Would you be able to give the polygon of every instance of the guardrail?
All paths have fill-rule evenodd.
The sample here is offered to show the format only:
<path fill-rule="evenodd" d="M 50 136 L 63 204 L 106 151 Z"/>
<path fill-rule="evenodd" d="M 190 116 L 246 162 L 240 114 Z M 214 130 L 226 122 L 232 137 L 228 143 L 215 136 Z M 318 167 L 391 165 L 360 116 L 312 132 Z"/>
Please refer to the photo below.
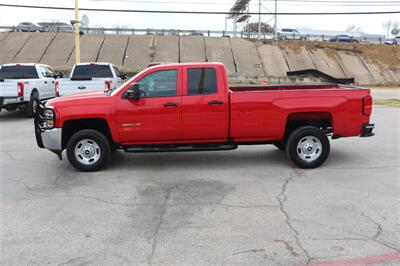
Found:
<path fill-rule="evenodd" d="M 254 39 L 258 37 L 258 32 L 232 31 L 204 30 L 155 29 L 117 28 L 97 28 L 81 27 L 80 30 L 81 34 L 133 34 L 179 36 L 203 36 L 226 37 L 233 37 Z M 286 33 L 282 32 L 277 34 L 278 40 L 302 40 L 306 41 L 310 40 L 312 41 L 316 40 L 320 41 L 364 43 L 387 44 L 397 44 L 393 38 L 386 38 L 371 36 L 354 36 L 340 37 L 344 35 L 316 34 Z M 72 33 L 72 27 L 64 27 L 41 27 L 41 32 L 68 32 Z M 24 29 L 14 26 L 0 26 L 0 31 L 9 31 L 13 32 L 20 31 L 37 31 L 37 28 L 31 30 L 24 28 Z M 260 37 L 263 40 L 270 40 L 274 39 L 273 33 L 262 33 Z"/>

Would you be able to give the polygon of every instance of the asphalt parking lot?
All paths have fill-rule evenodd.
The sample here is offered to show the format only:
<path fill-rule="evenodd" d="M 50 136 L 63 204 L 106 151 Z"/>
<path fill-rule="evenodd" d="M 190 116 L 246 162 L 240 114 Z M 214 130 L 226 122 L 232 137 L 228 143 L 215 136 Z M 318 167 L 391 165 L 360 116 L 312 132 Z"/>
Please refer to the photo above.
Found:
<path fill-rule="evenodd" d="M 321 168 L 310 170 L 301 170 L 294 167 L 279 150 L 272 146 L 254 146 L 242 147 L 235 151 L 222 152 L 141 154 L 127 154 L 117 151 L 104 171 L 93 173 L 79 173 L 66 160 L 61 161 L 52 153 L 36 146 L 33 130 L 33 121 L 20 112 L 0 112 L 1 244 L 1 265 L 105 265 L 170 264 L 193 265 L 219 264 L 274 265 L 296 265 L 331 262 L 335 263 L 392 264 L 400 263 L 400 180 L 400 108 L 374 107 L 372 120 L 376 125 L 376 136 L 364 139 L 358 138 L 339 139 L 331 142 L 331 156 Z"/>

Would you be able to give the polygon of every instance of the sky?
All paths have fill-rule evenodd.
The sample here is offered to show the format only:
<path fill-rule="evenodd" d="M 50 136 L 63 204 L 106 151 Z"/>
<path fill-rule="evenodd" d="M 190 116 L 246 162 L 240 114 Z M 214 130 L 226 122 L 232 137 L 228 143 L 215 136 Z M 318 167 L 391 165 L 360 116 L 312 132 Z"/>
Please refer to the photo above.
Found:
<path fill-rule="evenodd" d="M 151 28 L 163 29 L 208 30 L 224 30 L 225 24 L 225 15 L 200 15 L 176 14 L 115 13 L 81 11 L 80 16 L 84 14 L 89 17 L 89 27 L 101 26 L 106 27 Z M 335 31 L 343 31 L 350 25 L 358 25 L 363 32 L 371 34 L 386 34 L 382 24 L 390 20 L 400 22 L 400 14 L 383 15 L 341 15 L 319 16 L 278 16 L 278 28 L 290 28 Z M 128 9 L 163 10 L 224 11 L 229 11 L 235 0 L 223 0 L 219 1 L 207 0 L 98 0 L 79 0 L 79 6 L 89 8 Z M 278 0 L 278 12 L 321 12 L 386 11 L 400 10 L 400 0 L 306 0 L 307 2 L 296 0 L 289 2 Z M 9 26 L 16 25 L 22 21 L 38 22 L 51 21 L 69 22 L 74 16 L 73 11 L 15 8 L 0 6 L 0 25 Z M 0 0 L 4 4 L 14 4 L 52 6 L 74 7 L 74 0 Z M 274 0 L 264 1 L 262 12 L 274 11 Z M 251 0 L 250 5 L 250 12 L 258 12 L 258 0 Z M 263 15 L 261 21 L 273 24 L 272 15 Z M 254 15 L 250 18 L 251 22 L 258 21 L 258 16 Z M 344 6 L 339 6 L 332 1 L 337 1 Z M 231 23 L 228 23 L 228 30 L 232 29 Z M 364 4 L 368 1 L 375 3 Z M 377 6 L 377 1 L 382 6 Z"/>

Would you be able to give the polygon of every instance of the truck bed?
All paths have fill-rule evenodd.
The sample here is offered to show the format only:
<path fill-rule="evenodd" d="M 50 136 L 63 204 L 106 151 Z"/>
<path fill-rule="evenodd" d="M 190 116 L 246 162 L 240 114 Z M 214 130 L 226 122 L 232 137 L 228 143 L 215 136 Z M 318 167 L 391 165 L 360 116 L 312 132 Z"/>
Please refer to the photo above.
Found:
<path fill-rule="evenodd" d="M 363 123 L 368 123 L 369 117 L 360 115 L 362 112 L 362 99 L 371 93 L 369 89 L 333 84 L 320 85 L 268 85 L 264 86 L 256 85 L 237 85 L 228 87 L 230 91 L 229 95 L 231 115 L 230 120 L 231 124 L 230 131 L 230 137 L 239 141 L 260 140 L 265 139 L 276 140 L 282 138 L 287 121 L 294 118 L 302 120 L 307 119 L 328 119 L 332 125 L 334 134 L 338 136 L 359 136 Z"/>

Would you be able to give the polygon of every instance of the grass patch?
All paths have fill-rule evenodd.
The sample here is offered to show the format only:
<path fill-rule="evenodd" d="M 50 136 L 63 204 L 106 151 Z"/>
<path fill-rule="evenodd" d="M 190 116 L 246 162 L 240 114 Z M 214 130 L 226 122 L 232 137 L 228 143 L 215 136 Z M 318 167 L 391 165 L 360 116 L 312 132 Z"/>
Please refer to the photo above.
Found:
<path fill-rule="evenodd" d="M 378 105 L 382 105 L 396 107 L 400 107 L 400 99 L 376 99 L 375 101 L 374 99 L 374 104 Z"/>

